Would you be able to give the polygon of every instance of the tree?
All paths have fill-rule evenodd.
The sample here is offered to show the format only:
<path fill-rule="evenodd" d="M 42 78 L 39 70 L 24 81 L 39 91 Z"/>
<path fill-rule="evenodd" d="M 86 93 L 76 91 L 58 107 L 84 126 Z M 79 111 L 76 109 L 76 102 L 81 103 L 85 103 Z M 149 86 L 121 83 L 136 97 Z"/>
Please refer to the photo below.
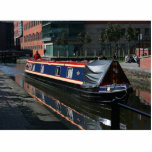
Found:
<path fill-rule="evenodd" d="M 102 46 L 102 45 L 105 41 L 105 37 L 104 33 L 105 35 L 104 30 L 102 30 L 99 35 L 99 38 L 98 39 L 101 46 L 101 51 L 103 47 Z"/>
<path fill-rule="evenodd" d="M 106 41 L 108 41 L 110 44 L 110 55 L 111 53 L 111 43 L 114 42 L 115 38 L 114 40 L 114 31 L 115 33 L 113 25 L 110 23 L 109 22 L 105 30 L 104 36 Z"/>
<path fill-rule="evenodd" d="M 84 36 L 82 32 L 80 32 L 77 36 L 77 38 L 78 42 L 82 44 L 83 42 L 84 44 Z"/>
<path fill-rule="evenodd" d="M 133 39 L 135 43 L 135 48 L 136 46 L 136 44 L 138 40 L 139 35 L 139 31 L 135 28 L 133 28 Z"/>
<path fill-rule="evenodd" d="M 114 36 L 113 34 L 114 38 L 115 46 L 117 54 L 118 54 L 118 49 L 117 45 L 118 47 L 118 42 L 122 36 L 122 33 L 120 25 L 119 26 L 118 24 L 114 26 L 114 34 L 113 32 Z"/>
<path fill-rule="evenodd" d="M 83 51 L 84 38 L 84 35 L 81 31 L 79 34 L 78 32 L 77 39 L 78 43 L 81 45 L 80 50 L 80 52 Z"/>
<path fill-rule="evenodd" d="M 58 45 L 63 45 L 64 47 L 64 55 L 65 53 L 65 45 L 69 44 L 68 43 L 68 38 L 66 33 L 63 33 L 57 37 L 55 41 L 55 44 Z M 59 48 L 58 51 L 59 53 Z M 59 55 L 58 54 L 58 56 L 59 56 Z"/>
<path fill-rule="evenodd" d="M 84 39 L 84 43 L 87 45 L 89 45 L 89 43 L 91 43 L 92 40 L 91 39 L 88 33 L 89 32 L 85 33 Z M 87 48 L 87 52 L 89 50 L 89 46 Z"/>
<path fill-rule="evenodd" d="M 125 37 L 125 38 L 128 42 L 128 53 L 130 56 L 130 40 L 131 42 L 134 38 L 134 33 L 133 28 L 129 25 L 126 30 Z"/>

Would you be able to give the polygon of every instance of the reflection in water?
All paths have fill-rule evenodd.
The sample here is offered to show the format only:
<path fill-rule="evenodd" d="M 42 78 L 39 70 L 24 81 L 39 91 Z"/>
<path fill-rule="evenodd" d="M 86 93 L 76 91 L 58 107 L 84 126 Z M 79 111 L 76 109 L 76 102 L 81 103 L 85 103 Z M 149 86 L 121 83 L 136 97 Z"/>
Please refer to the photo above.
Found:
<path fill-rule="evenodd" d="M 56 88 L 58 87 L 49 86 L 45 85 L 39 81 L 35 80 L 32 80 L 28 78 L 24 78 L 23 73 L 23 69 L 24 65 L 18 64 L 13 64 L 15 65 L 0 66 L 0 70 L 2 70 L 10 76 L 15 76 L 15 81 L 22 87 L 34 98 L 41 103 L 47 107 L 57 116 L 58 116 L 61 121 L 70 128 L 83 129 L 94 129 L 98 130 L 103 129 L 141 129 L 150 129 L 151 120 L 146 117 L 129 110 L 125 109 L 121 107 L 108 105 L 102 105 L 98 103 L 90 102 L 83 101 L 74 97 L 74 94 L 67 92 L 67 90 Z M 129 99 L 127 105 L 148 113 L 150 113 L 151 109 L 150 92 L 134 90 Z"/>
<path fill-rule="evenodd" d="M 136 90 L 136 94 L 140 99 L 141 102 L 146 103 L 150 105 L 151 105 L 151 93 L 149 92 L 138 90 Z"/>
<path fill-rule="evenodd" d="M 37 88 L 36 88 L 30 84 L 27 83 L 22 80 L 24 79 L 20 79 L 20 76 L 16 76 L 15 79 L 18 84 L 21 85 L 24 83 L 24 89 L 34 98 L 39 102 L 45 105 L 46 106 L 61 117 L 65 119 L 65 120 L 69 122 L 73 125 L 80 129 L 95 129 L 97 130 L 102 129 L 99 123 L 88 117 L 69 107 L 61 102 L 60 101 L 49 94 L 49 95 L 45 93 Z"/>

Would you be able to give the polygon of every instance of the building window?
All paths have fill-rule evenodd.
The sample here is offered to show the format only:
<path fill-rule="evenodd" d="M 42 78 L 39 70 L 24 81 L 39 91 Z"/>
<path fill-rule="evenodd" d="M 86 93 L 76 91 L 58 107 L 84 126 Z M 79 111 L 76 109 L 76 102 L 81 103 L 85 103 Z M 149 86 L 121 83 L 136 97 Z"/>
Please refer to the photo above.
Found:
<path fill-rule="evenodd" d="M 32 36 L 32 41 L 34 41 L 34 33 Z"/>
<path fill-rule="evenodd" d="M 67 71 L 66 77 L 68 78 L 72 78 L 73 72 L 73 68 L 69 67 L 68 66 Z"/>
<path fill-rule="evenodd" d="M 28 34 L 28 43 L 30 40 L 30 36 Z"/>
<path fill-rule="evenodd" d="M 28 30 L 30 27 L 30 22 L 28 22 Z"/>
<path fill-rule="evenodd" d="M 38 33 L 36 33 L 36 40 L 38 40 Z"/>
<path fill-rule="evenodd" d="M 39 33 L 37 33 L 37 40 L 39 40 Z"/>
<path fill-rule="evenodd" d="M 29 35 L 29 43 L 31 40 L 31 35 Z"/>
<path fill-rule="evenodd" d="M 148 35 L 150 35 L 150 29 L 149 28 L 145 28 L 145 33 L 146 37 Z"/>
<path fill-rule="evenodd" d="M 39 34 L 39 40 L 43 39 L 41 37 L 41 31 Z"/>
<path fill-rule="evenodd" d="M 61 67 L 56 67 L 56 75 L 59 76 L 60 76 L 61 71 Z"/>
<path fill-rule="evenodd" d="M 32 24 L 32 20 L 30 23 L 30 27 L 32 28 L 33 27 Z"/>

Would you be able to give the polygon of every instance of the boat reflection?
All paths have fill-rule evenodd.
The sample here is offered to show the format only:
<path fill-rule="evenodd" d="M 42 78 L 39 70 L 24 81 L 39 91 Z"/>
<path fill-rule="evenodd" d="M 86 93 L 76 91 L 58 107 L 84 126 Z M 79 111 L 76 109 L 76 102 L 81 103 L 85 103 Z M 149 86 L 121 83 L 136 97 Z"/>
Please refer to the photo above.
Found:
<path fill-rule="evenodd" d="M 74 94 L 67 92 L 67 90 L 62 89 L 42 83 L 40 81 L 34 80 L 28 77 L 22 77 L 21 75 L 17 75 L 15 78 L 16 82 L 21 86 L 23 86 L 26 91 L 34 98 L 40 103 L 50 109 L 50 111 L 54 114 L 70 129 L 92 130 L 107 130 L 114 129 L 119 130 L 119 129 L 123 130 L 130 129 L 149 129 L 149 119 L 142 117 L 142 119 L 139 119 L 137 113 L 123 109 L 116 105 L 107 105 L 96 103 L 83 101 L 75 97 L 74 98 Z M 134 124 L 145 124 L 145 121 L 147 125 L 142 126 Z"/>
<path fill-rule="evenodd" d="M 40 103 L 46 106 L 47 107 L 61 118 L 65 120 L 78 129 L 92 130 L 111 129 L 111 108 L 107 106 L 96 104 L 91 102 L 91 103 L 80 101 L 75 99 L 68 96 L 68 93 L 59 91 L 54 88 L 52 90 L 49 88 L 43 90 L 41 86 L 37 87 L 34 86 L 35 83 L 28 78 L 23 79 L 20 75 L 15 76 L 15 80 L 19 85 L 24 87 L 28 94 L 34 98 Z M 102 113 L 103 117 L 100 116 Z M 119 128 L 123 129 L 126 127 L 122 128 L 121 127 Z M 122 126 L 121 123 L 120 126 Z"/>
<path fill-rule="evenodd" d="M 65 120 L 69 122 L 73 125 L 80 129 L 102 129 L 100 125 L 93 120 L 86 116 L 67 106 L 52 96 L 50 95 L 48 95 L 42 91 L 29 84 L 24 82 L 24 89 L 34 98 L 39 102 L 46 106 L 61 117 L 65 119 Z M 91 127 L 91 128 L 88 126 L 89 124 Z"/>

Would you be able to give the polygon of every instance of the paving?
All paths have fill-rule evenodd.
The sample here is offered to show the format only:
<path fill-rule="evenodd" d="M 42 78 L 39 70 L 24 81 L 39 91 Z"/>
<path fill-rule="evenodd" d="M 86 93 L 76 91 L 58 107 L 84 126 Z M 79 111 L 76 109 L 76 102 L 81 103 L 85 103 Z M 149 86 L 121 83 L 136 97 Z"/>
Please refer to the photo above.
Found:
<path fill-rule="evenodd" d="M 151 70 L 140 68 L 138 64 L 136 63 L 127 63 L 124 62 L 120 63 L 120 64 L 127 77 L 131 83 L 131 85 L 138 85 L 138 88 L 140 85 L 140 88 L 143 84 L 145 87 L 145 85 L 149 88 L 151 88 Z"/>
<path fill-rule="evenodd" d="M 3 130 L 54 130 L 66 130 L 69 128 L 66 126 L 55 116 L 47 109 L 43 106 L 37 102 L 30 96 L 26 93 L 24 89 L 19 86 L 11 79 L 7 76 L 1 71 L 0 72 L 0 129 Z"/>
<path fill-rule="evenodd" d="M 124 62 L 120 63 L 121 67 L 125 70 L 132 71 L 133 72 L 137 72 L 137 75 L 139 71 L 140 73 L 143 72 L 149 74 L 151 73 L 151 71 L 147 69 L 140 68 L 139 65 L 140 64 L 134 63 L 127 63 Z"/>

